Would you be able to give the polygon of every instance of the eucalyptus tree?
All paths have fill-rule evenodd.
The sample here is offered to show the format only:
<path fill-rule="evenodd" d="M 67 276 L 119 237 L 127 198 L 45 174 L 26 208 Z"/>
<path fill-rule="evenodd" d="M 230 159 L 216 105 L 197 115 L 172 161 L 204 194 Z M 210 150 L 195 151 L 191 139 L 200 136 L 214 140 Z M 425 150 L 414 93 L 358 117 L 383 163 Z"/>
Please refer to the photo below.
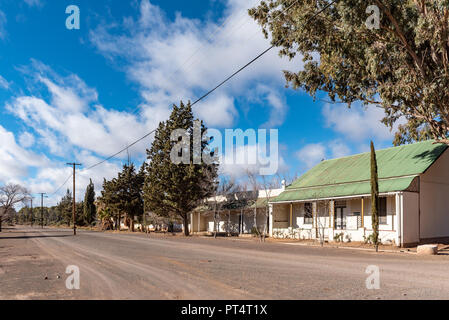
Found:
<path fill-rule="evenodd" d="M 345 103 L 350 106 L 359 101 L 366 106 L 375 106 L 383 108 L 385 115 L 382 122 L 392 128 L 396 122 L 401 120 L 393 143 L 397 144 L 431 138 L 443 143 L 449 144 L 449 52 L 449 2 L 445 0 L 340 0 L 336 1 L 324 0 L 267 0 L 261 2 L 258 6 L 249 10 L 249 14 L 261 25 L 264 34 L 279 51 L 279 55 L 292 59 L 298 55 L 303 61 L 296 70 L 285 70 L 284 75 L 288 85 L 296 89 L 301 88 L 314 97 L 321 91 L 327 93 L 331 101 Z"/>

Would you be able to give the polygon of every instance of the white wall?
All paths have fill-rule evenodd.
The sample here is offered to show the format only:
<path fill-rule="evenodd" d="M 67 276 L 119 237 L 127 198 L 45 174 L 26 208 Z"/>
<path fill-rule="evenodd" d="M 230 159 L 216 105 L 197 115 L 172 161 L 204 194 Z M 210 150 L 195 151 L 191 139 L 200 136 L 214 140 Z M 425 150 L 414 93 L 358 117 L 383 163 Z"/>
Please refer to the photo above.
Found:
<path fill-rule="evenodd" d="M 449 152 L 447 149 L 440 157 L 420 178 L 420 208 L 421 212 L 420 217 L 420 239 L 428 239 L 442 237 L 449 237 L 449 156 Z"/>
<path fill-rule="evenodd" d="M 403 192 L 402 197 L 402 211 L 403 213 L 401 221 L 402 229 L 402 241 L 404 245 L 411 244 L 419 243 L 419 194 L 410 192 Z"/>
<path fill-rule="evenodd" d="M 273 204 L 272 218 L 273 228 L 272 236 L 282 238 L 305 239 L 315 239 L 322 231 L 326 240 L 333 241 L 334 235 L 338 233 L 344 233 L 344 240 L 359 241 L 364 241 L 364 236 L 368 236 L 372 232 L 371 227 L 371 202 L 370 198 L 364 198 L 365 229 L 361 228 L 357 228 L 357 216 L 353 216 L 354 212 L 361 212 L 361 199 L 347 199 L 343 214 L 346 216 L 347 230 L 337 230 L 333 228 L 333 216 L 329 217 L 329 209 L 330 204 L 323 205 L 324 201 L 315 206 L 315 212 L 318 212 L 318 217 L 313 224 L 304 224 L 304 203 L 293 203 L 292 212 L 292 228 L 289 227 L 290 211 L 290 204 Z M 397 243 L 395 230 L 397 223 L 395 225 L 396 213 L 395 199 L 394 196 L 387 196 L 387 223 L 380 225 L 379 230 L 380 239 L 384 242 L 393 242 Z M 318 232 L 316 229 L 316 223 L 318 226 Z"/>

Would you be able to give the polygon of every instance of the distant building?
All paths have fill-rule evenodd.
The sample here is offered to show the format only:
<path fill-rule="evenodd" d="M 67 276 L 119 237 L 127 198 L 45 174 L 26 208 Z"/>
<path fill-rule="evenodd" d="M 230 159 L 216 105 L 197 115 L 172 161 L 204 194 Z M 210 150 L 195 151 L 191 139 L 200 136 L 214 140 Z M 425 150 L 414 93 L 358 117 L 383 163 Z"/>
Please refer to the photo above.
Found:
<path fill-rule="evenodd" d="M 221 195 L 213 197 L 207 199 L 204 204 L 191 213 L 189 227 L 190 232 L 195 233 L 215 233 L 213 232 L 232 234 L 230 235 L 250 234 L 254 231 L 256 226 L 259 231 L 263 231 L 265 226 L 268 234 L 269 220 L 269 216 L 268 199 L 274 198 L 282 192 L 285 188 L 266 190 L 237 192 L 226 196 Z"/>

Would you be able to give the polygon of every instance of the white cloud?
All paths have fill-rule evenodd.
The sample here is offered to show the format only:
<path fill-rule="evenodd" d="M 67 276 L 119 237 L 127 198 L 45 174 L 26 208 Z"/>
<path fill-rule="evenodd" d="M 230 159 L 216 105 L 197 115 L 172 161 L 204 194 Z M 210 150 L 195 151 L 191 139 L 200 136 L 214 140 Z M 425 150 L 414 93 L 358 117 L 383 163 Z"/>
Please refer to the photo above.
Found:
<path fill-rule="evenodd" d="M 52 104 L 59 110 L 70 112 L 82 112 L 88 110 L 89 103 L 94 102 L 98 99 L 98 95 L 96 91 L 87 87 L 85 83 L 74 74 L 66 79 L 62 85 L 58 85 L 47 78 L 39 77 L 40 81 L 45 84 L 52 96 Z"/>
<path fill-rule="evenodd" d="M 10 84 L 5 78 L 0 75 L 0 88 L 7 89 L 9 89 L 10 85 Z M 1 34 L 1 30 L 0 32 Z"/>
<path fill-rule="evenodd" d="M 9 143 L 3 143 L 0 149 L 5 148 L 5 153 L 0 156 L 0 180 L 15 178 L 17 182 L 21 181 L 35 192 L 54 192 L 67 178 L 70 173 L 63 160 L 57 160 L 58 157 L 82 162 L 85 168 L 116 152 L 147 133 L 168 117 L 168 109 L 160 110 L 156 107 L 147 107 L 142 115 L 138 116 L 129 113 L 106 109 L 98 103 L 96 91 L 88 86 L 74 74 L 64 78 L 56 74 L 46 65 L 34 61 L 30 67 L 22 68 L 34 81 L 30 87 L 32 93 L 15 97 L 6 106 L 7 110 L 23 121 L 25 125 L 35 132 L 35 136 L 28 132 L 22 133 L 19 138 L 21 147 L 16 145 L 14 137 L 7 135 Z M 81 199 L 89 179 L 92 178 L 98 193 L 101 188 L 104 177 L 109 178 L 116 175 L 120 168 L 119 160 L 111 160 L 89 171 L 81 170 L 77 179 L 77 198 Z M 37 141 L 43 147 L 47 148 L 51 161 L 47 159 L 46 165 L 36 165 L 36 173 L 33 178 L 27 176 L 28 168 L 34 166 L 30 159 L 40 158 L 24 149 L 31 146 Z M 145 146 L 149 146 L 152 140 L 151 136 L 129 149 L 133 158 L 139 164 L 145 157 Z M 55 204 L 65 192 L 65 186 L 47 203 Z M 43 84 L 48 94 L 41 90 L 34 92 L 35 88 L 42 89 Z M 117 158 L 126 158 L 126 152 Z"/>
<path fill-rule="evenodd" d="M 232 97 L 222 94 L 217 94 L 205 102 L 197 106 L 196 113 L 200 119 L 208 119 L 207 122 L 208 125 L 218 127 L 223 126 L 228 127 L 232 125 L 234 118 L 238 114 L 234 106 L 234 100 Z"/>
<path fill-rule="evenodd" d="M 19 139 L 21 146 L 17 144 L 14 134 L 6 130 L 4 127 L 0 126 L 0 184 L 5 183 L 18 183 L 23 185 L 33 193 L 44 192 L 51 193 L 66 180 L 71 172 L 69 168 L 65 166 L 65 162 L 52 161 L 45 156 L 29 150 L 24 146 L 31 142 L 26 140 L 33 140 L 32 135 L 26 132 L 21 135 Z M 55 195 L 49 194 L 50 198 L 46 200 L 46 204 L 51 205 L 55 205 L 70 184 L 68 184 Z M 80 184 L 78 184 L 79 192 L 86 187 L 85 180 L 80 179 Z M 95 175 L 97 181 L 102 181 L 102 177 Z M 31 170 L 35 170 L 36 174 L 32 176 Z M 102 175 L 105 173 L 101 171 L 97 173 Z"/>
<path fill-rule="evenodd" d="M 268 121 L 260 126 L 261 127 L 275 128 L 282 125 L 285 119 L 287 111 L 287 104 L 283 95 L 278 91 L 267 85 L 263 84 L 258 84 L 256 88 L 252 93 L 253 94 L 251 98 L 252 100 L 258 102 L 261 106 L 265 101 L 271 109 L 269 113 L 269 117 Z"/>
<path fill-rule="evenodd" d="M 43 1 L 41 0 L 24 0 L 27 5 L 31 7 L 35 6 L 38 7 L 39 7 L 43 5 Z"/>
<path fill-rule="evenodd" d="M 20 145 L 24 148 L 28 148 L 34 145 L 35 140 L 33 135 L 31 133 L 27 132 L 23 132 L 19 137 L 19 141 Z"/>
<path fill-rule="evenodd" d="M 392 140 L 394 136 L 395 129 L 392 131 L 380 121 L 384 116 L 384 109 L 373 106 L 364 107 L 359 105 L 353 105 L 350 109 L 345 106 L 347 105 L 338 104 L 334 105 L 326 104 L 323 109 L 323 114 L 327 126 L 331 128 L 335 131 L 344 135 L 348 139 L 354 141 L 362 141 L 367 139 Z M 403 122 L 401 119 L 396 125 Z"/>
<path fill-rule="evenodd" d="M 125 58 L 127 62 L 125 69 L 129 77 L 140 85 L 142 95 L 149 106 L 167 106 L 175 101 L 193 99 L 211 88 L 269 46 L 269 41 L 264 38 L 257 23 L 248 16 L 247 9 L 255 5 L 259 1 L 227 1 L 222 25 L 209 21 L 202 22 L 198 20 L 185 18 L 179 12 L 173 20 L 169 20 L 159 8 L 146 0 L 141 0 L 140 5 L 140 19 L 127 18 L 123 24 L 102 25 L 90 33 L 91 40 L 101 53 L 112 60 Z M 272 118 L 266 120 L 268 124 L 279 125 L 283 120 L 284 109 L 282 105 L 282 98 L 266 89 L 272 86 L 281 86 L 284 81 L 281 70 L 291 68 L 297 69 L 301 67 L 301 63 L 289 61 L 278 57 L 276 50 L 272 50 L 219 90 L 221 95 L 213 100 L 212 96 L 208 97 L 209 104 L 215 103 L 214 112 L 208 111 L 198 105 L 197 114 L 205 118 L 207 124 L 224 127 L 229 126 L 237 115 L 234 106 L 234 96 L 246 97 L 251 89 L 262 83 L 267 85 L 256 93 L 273 108 Z"/>
<path fill-rule="evenodd" d="M 303 163 L 304 163 L 307 169 L 312 167 L 321 161 L 326 158 L 326 147 L 321 143 L 317 143 L 313 144 L 309 144 L 305 146 L 298 151 L 296 153 L 296 157 Z"/>
<path fill-rule="evenodd" d="M 333 140 L 335 141 L 331 141 L 328 145 L 329 148 L 331 153 L 331 158 L 338 158 L 350 155 L 351 154 L 351 150 L 350 149 L 346 144 L 339 140 Z"/>
<path fill-rule="evenodd" d="M 219 173 L 228 176 L 238 179 L 246 176 L 248 172 L 254 173 L 261 176 L 261 168 L 275 168 L 278 170 L 273 174 L 284 171 L 286 169 L 286 165 L 285 161 L 281 155 L 277 157 L 267 155 L 264 151 L 259 149 L 257 145 L 243 145 L 239 146 L 235 146 L 231 159 L 231 153 L 222 152 L 224 153 L 220 159 L 220 164 Z M 242 162 L 237 159 L 244 159 Z"/>
<path fill-rule="evenodd" d="M 0 10 L 0 39 L 5 39 L 6 35 L 6 31 L 5 27 L 7 22 L 7 20 L 6 16 L 4 12 Z"/>
<path fill-rule="evenodd" d="M 30 167 L 39 167 L 47 165 L 49 161 L 46 157 L 27 150 L 17 144 L 14 134 L 8 131 L 0 125 L 0 182 L 18 182 L 22 178 L 27 176 Z"/>
<path fill-rule="evenodd" d="M 144 0 L 140 2 L 140 19 L 125 18 L 123 24 L 101 26 L 91 33 L 91 40 L 102 54 L 114 61 L 121 61 L 129 78 L 139 84 L 142 101 L 139 115 L 108 109 L 99 104 L 97 92 L 76 75 L 60 76 L 48 66 L 33 59 L 31 66 L 18 69 L 34 80 L 28 94 L 20 93 L 6 105 L 7 110 L 23 121 L 36 135 L 32 138 L 24 133 L 19 139 L 21 146 L 16 145 L 13 134 L 9 133 L 9 142 L 0 147 L 10 151 L 1 154 L 5 159 L 0 162 L 0 179 L 24 176 L 30 167 L 35 167 L 38 173 L 32 178 L 21 179 L 36 192 L 52 192 L 65 181 L 71 172 L 61 158 L 82 162 L 84 168 L 114 153 L 150 131 L 169 116 L 171 104 L 198 97 L 270 45 L 263 37 L 259 27 L 247 14 L 246 10 L 259 2 L 254 0 L 250 2 L 229 0 L 223 17 L 224 27 L 214 22 L 188 19 L 179 14 L 170 21 L 159 8 Z M 277 51 L 273 50 L 195 107 L 195 113 L 205 119 L 207 125 L 216 127 L 231 126 L 238 115 L 235 105 L 236 99 L 247 99 L 248 92 L 256 88 L 251 95 L 273 110 L 266 123 L 272 125 L 281 125 L 284 115 L 284 97 L 272 89 L 275 85 L 282 87 L 284 80 L 281 72 L 291 63 L 278 57 Z M 88 181 L 92 178 L 99 192 L 104 177 L 109 178 L 116 175 L 121 166 L 119 161 L 109 161 L 90 171 L 81 170 L 77 176 L 77 198 L 81 198 Z M 36 142 L 48 148 L 51 161 L 22 148 Z M 145 148 L 153 141 L 151 137 L 130 150 L 135 161 L 143 160 Z M 54 204 L 70 185 L 70 181 L 47 203 Z M 244 174 L 247 168 L 227 168 L 230 174 Z M 279 167 L 285 166 L 283 159 L 278 157 Z M 0 15 L 0 36 L 2 36 L 2 20 Z M 30 1 L 29 5 L 38 5 L 39 1 Z M 296 62 L 294 69 L 300 68 L 301 64 Z M 32 159 L 40 159 L 40 162 L 30 163 Z"/>
<path fill-rule="evenodd" d="M 36 81 L 45 85 L 50 95 L 49 101 L 30 95 L 17 97 L 7 104 L 7 109 L 35 130 L 54 154 L 63 155 L 62 147 L 70 149 L 75 147 L 87 150 L 102 156 L 109 156 L 149 132 L 151 128 L 155 128 L 165 114 L 153 112 L 146 117 L 138 117 L 129 113 L 106 109 L 98 104 L 96 91 L 90 88 L 74 74 L 64 78 L 56 76 L 45 68 L 32 69 L 36 74 Z"/>
<path fill-rule="evenodd" d="M 318 143 L 313 143 L 307 144 L 295 153 L 297 159 L 301 162 L 301 166 L 305 169 L 309 169 L 316 165 L 323 160 L 338 158 L 353 154 L 351 148 L 344 142 L 338 139 L 336 139 L 331 141 Z"/>

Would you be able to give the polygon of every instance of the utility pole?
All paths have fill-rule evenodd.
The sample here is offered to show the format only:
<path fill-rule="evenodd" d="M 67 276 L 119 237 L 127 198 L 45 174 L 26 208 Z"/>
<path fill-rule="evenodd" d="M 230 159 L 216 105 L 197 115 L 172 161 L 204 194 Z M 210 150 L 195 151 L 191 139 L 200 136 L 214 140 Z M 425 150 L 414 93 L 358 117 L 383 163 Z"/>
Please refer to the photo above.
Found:
<path fill-rule="evenodd" d="M 67 165 L 73 166 L 73 200 L 72 198 L 73 205 L 72 209 L 73 227 L 73 234 L 76 235 L 76 211 L 75 184 L 75 180 L 76 166 L 80 166 L 82 165 L 74 162 L 72 163 L 67 163 Z"/>
<path fill-rule="evenodd" d="M 46 198 L 49 198 L 46 195 L 46 193 L 39 193 L 41 196 L 41 226 L 42 230 L 44 226 L 43 211 L 43 200 L 44 196 Z"/>
<path fill-rule="evenodd" d="M 33 201 L 34 197 L 30 197 L 31 207 L 31 227 L 33 227 L 33 220 L 34 216 L 33 209 Z"/>

